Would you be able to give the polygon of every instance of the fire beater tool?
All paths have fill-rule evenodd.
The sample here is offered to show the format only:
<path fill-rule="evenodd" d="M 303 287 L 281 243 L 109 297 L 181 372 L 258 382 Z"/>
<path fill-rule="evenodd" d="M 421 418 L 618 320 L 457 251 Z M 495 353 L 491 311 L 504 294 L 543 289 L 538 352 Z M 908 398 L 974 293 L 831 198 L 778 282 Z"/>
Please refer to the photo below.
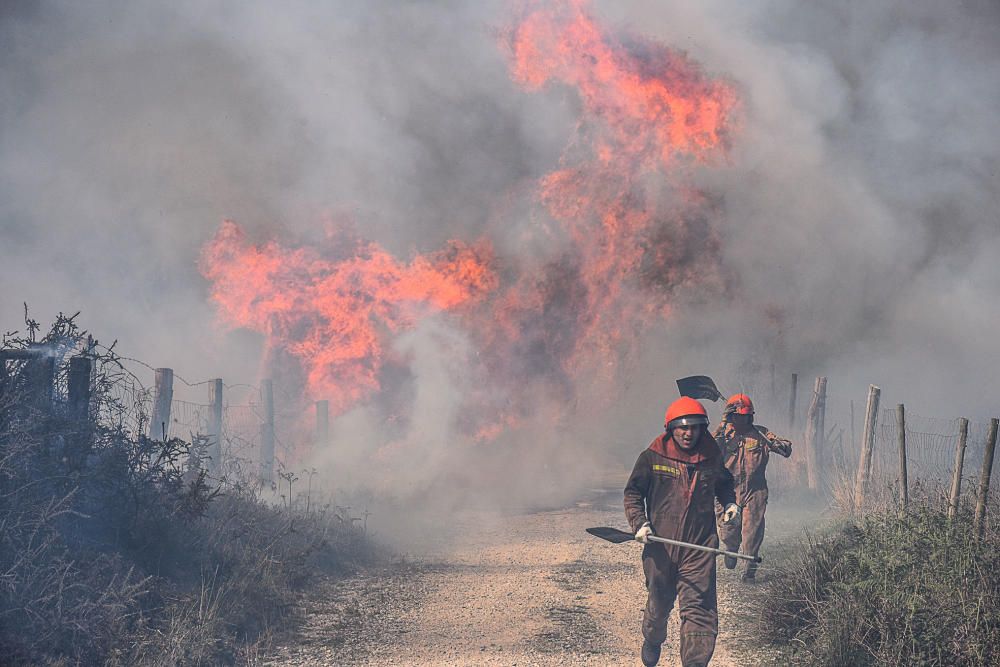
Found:
<path fill-rule="evenodd" d="M 707 376 L 689 376 L 676 380 L 677 387 L 681 396 L 686 396 L 697 399 L 703 399 L 710 400 L 714 402 L 726 398 L 719 390 L 711 377 Z M 775 444 L 764 432 L 761 428 L 754 424 L 752 427 L 764 440 Z M 745 507 L 746 503 L 746 497 L 740 502 L 741 507 Z"/>
<path fill-rule="evenodd" d="M 680 395 L 698 399 L 704 399 L 713 401 L 724 400 L 724 396 L 719 390 L 713 380 L 708 376 L 689 376 L 676 380 L 676 382 Z M 770 443 L 774 444 L 758 426 L 753 425 L 754 430 L 762 437 Z"/>
<path fill-rule="evenodd" d="M 648 540 L 679 547 L 698 550 L 739 559 L 747 560 L 757 563 L 762 562 L 762 557 L 743 554 L 666 538 L 653 535 L 648 535 Z M 616 544 L 632 541 L 636 541 L 634 535 L 628 532 L 610 527 L 595 527 L 585 529 L 587 533 Z"/>

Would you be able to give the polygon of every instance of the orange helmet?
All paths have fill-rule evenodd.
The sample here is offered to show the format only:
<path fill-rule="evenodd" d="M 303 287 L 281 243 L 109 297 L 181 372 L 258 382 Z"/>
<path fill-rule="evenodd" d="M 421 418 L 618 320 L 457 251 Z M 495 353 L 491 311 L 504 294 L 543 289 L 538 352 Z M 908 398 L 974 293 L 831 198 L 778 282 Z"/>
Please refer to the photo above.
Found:
<path fill-rule="evenodd" d="M 681 426 L 698 424 L 705 425 L 709 423 L 707 412 L 700 402 L 695 399 L 684 396 L 673 402 L 668 408 L 665 414 L 665 427 L 669 429 Z"/>
<path fill-rule="evenodd" d="M 725 411 L 726 414 L 731 414 L 750 415 L 754 414 L 754 408 L 751 400 L 748 395 L 741 393 L 732 395 L 728 400 Z"/>

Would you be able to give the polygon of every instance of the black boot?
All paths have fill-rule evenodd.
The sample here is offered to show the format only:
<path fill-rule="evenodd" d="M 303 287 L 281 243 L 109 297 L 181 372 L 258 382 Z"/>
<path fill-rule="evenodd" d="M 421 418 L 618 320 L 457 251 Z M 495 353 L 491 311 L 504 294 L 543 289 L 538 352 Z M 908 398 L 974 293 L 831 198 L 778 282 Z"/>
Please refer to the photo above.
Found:
<path fill-rule="evenodd" d="M 645 667 L 654 667 L 658 662 L 661 652 L 661 644 L 654 644 L 648 641 L 644 640 L 641 651 L 641 658 L 642 662 Z"/>

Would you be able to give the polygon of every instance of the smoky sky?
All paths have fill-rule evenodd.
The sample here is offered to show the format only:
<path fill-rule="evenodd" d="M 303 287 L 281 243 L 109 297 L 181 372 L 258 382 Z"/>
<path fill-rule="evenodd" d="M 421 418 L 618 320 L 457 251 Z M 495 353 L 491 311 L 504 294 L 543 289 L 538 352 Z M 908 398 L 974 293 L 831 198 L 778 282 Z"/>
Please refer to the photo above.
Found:
<path fill-rule="evenodd" d="M 491 236 L 500 257 L 515 255 L 536 180 L 558 166 L 580 111 L 573 91 L 554 86 L 532 94 L 512 84 L 499 37 L 508 14 L 504 2 L 185 2 L 6 3 L 0 19 L 0 327 L 18 329 L 23 300 L 43 322 L 59 311 L 83 311 L 82 324 L 132 355 L 195 379 L 219 375 L 238 383 L 257 380 L 261 341 L 254 333 L 220 330 L 197 267 L 199 249 L 225 219 L 234 219 L 260 240 L 272 234 L 303 243 L 322 234 L 325 220 L 349 218 L 361 232 L 400 256 L 438 248 L 446 239 Z M 695 170 L 692 183 L 712 195 L 724 266 L 734 278 L 735 291 L 724 299 L 679 298 L 673 321 L 649 333 L 616 408 L 585 421 L 608 443 L 647 442 L 680 374 L 708 372 L 726 387 L 764 388 L 773 363 L 781 391 L 790 372 L 829 375 L 834 403 L 862 399 L 868 382 L 882 385 L 890 402 L 910 402 L 927 416 L 989 416 L 1000 408 L 991 396 L 1000 312 L 1000 218 L 997 213 L 1000 88 L 1000 10 L 988 2 L 606 2 L 594 8 L 609 24 L 683 50 L 710 74 L 732 81 L 742 99 L 727 160 Z M 414 373 L 441 383 L 446 376 L 429 352 Z M 402 345 L 424 350 L 420 334 Z"/>
<path fill-rule="evenodd" d="M 226 217 L 258 233 L 287 233 L 299 241 L 322 233 L 324 220 L 350 218 L 369 236 L 397 254 L 437 248 L 445 239 L 475 236 L 504 203 L 499 195 L 538 174 L 557 157 L 567 129 L 560 106 L 515 91 L 493 33 L 500 11 L 483 3 L 293 3 L 279 7 L 265 3 L 149 3 L 43 3 L 3 16 L 0 118 L 0 219 L 3 225 L 4 325 L 14 328 L 23 299 L 44 319 L 59 310 L 84 310 L 87 322 L 102 338 L 120 337 L 136 355 L 157 364 L 201 367 L 207 362 L 229 376 L 246 376 L 245 353 L 226 359 L 228 345 L 254 347 L 255 340 L 212 338 L 213 314 L 196 267 L 198 249 Z"/>

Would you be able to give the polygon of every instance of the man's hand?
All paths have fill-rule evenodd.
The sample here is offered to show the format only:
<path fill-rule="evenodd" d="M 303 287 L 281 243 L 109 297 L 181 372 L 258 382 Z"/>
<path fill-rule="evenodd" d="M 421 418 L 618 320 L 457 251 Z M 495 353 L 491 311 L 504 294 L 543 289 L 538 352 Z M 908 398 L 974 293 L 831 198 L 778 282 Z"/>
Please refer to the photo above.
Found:
<path fill-rule="evenodd" d="M 641 543 L 645 544 L 649 543 L 648 537 L 653 534 L 653 531 L 650 522 L 646 521 L 635 534 L 635 539 Z"/>
<path fill-rule="evenodd" d="M 774 438 L 773 442 L 770 445 L 770 449 L 774 452 L 786 458 L 789 458 L 792 452 L 792 442 L 783 438 Z"/>
<path fill-rule="evenodd" d="M 734 503 L 730 503 L 725 509 L 723 515 L 723 523 L 728 524 L 741 514 L 741 510 L 740 506 Z"/>

